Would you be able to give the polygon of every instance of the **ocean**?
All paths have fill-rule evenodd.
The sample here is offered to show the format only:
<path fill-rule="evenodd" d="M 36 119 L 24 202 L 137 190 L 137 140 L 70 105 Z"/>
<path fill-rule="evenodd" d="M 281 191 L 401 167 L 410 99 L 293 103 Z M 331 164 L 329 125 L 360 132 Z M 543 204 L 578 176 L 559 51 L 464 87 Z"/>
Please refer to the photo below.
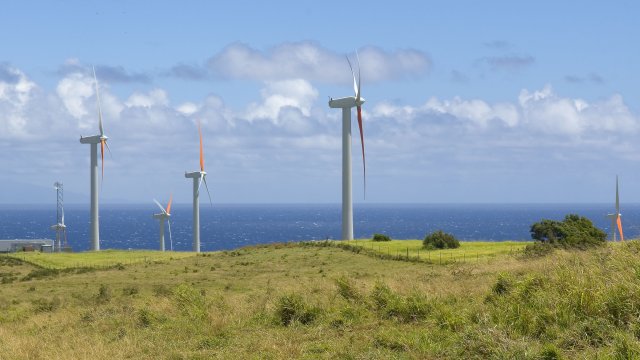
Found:
<path fill-rule="evenodd" d="M 384 233 L 395 239 L 423 239 L 426 233 L 440 229 L 453 234 L 461 240 L 474 241 L 530 240 L 529 225 L 544 218 L 560 220 L 568 213 L 576 213 L 592 220 L 596 226 L 608 232 L 611 224 L 606 215 L 614 210 L 610 204 L 470 204 L 355 204 L 354 209 L 355 238 L 371 238 L 374 233 Z M 232 249 L 249 245 L 289 241 L 339 239 L 341 230 L 341 208 L 339 204 L 279 205 L 201 205 L 201 251 Z M 151 215 L 158 212 L 156 205 L 152 203 L 141 205 L 124 205 L 102 204 L 100 211 L 100 236 L 102 249 L 158 249 L 159 224 Z M 49 205 L 0 205 L 0 239 L 14 239 L 55 238 L 55 232 L 49 228 L 55 223 L 55 204 Z M 89 229 L 89 205 L 65 205 L 65 218 L 69 245 L 76 251 L 90 250 Z M 190 251 L 192 247 L 192 205 L 174 204 L 172 208 L 171 226 L 174 251 Z M 640 204 L 624 204 L 622 220 L 626 238 L 640 237 Z M 170 247 L 167 230 L 166 247 Z"/>

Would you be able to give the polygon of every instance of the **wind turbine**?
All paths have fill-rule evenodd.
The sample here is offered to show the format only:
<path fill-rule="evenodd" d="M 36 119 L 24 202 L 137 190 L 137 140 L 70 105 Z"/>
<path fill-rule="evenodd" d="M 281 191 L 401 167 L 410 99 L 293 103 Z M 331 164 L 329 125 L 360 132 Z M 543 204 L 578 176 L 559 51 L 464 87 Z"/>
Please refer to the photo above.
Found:
<path fill-rule="evenodd" d="M 171 215 L 170 211 L 172 202 L 172 195 L 165 210 L 162 206 L 158 201 L 154 199 L 154 202 L 157 204 L 161 211 L 161 213 L 153 215 L 153 218 L 158 219 L 160 224 L 160 250 L 164 252 L 165 250 L 165 245 L 164 226 L 166 220 L 168 224 L 169 233 L 170 237 L 170 250 L 173 251 L 173 245 L 172 241 L 171 228 L 169 219 Z"/>
<path fill-rule="evenodd" d="M 357 117 L 360 135 L 362 150 L 364 186 L 366 195 L 366 172 L 362 115 L 362 105 L 366 101 L 361 96 L 360 86 L 361 82 L 359 57 L 358 60 L 358 78 L 356 79 L 352 64 L 347 56 L 347 60 L 353 76 L 355 96 L 346 97 L 337 99 L 330 98 L 329 107 L 342 109 L 342 240 L 353 240 L 353 210 L 352 187 L 351 145 L 351 108 L 356 107 L 357 111 Z"/>
<path fill-rule="evenodd" d="M 99 135 L 84 137 L 81 136 L 80 141 L 81 144 L 90 144 L 90 176 L 91 180 L 90 185 L 91 189 L 90 222 L 90 235 L 92 246 L 92 250 L 96 251 L 100 251 L 99 226 L 98 188 L 97 144 L 100 144 L 101 161 L 102 171 L 102 180 L 104 176 L 104 153 L 105 145 L 110 152 L 107 143 L 108 137 L 104 133 L 101 109 L 97 79 L 94 67 L 93 71 L 97 103 L 97 108 L 99 123 Z"/>
<path fill-rule="evenodd" d="M 212 203 L 210 194 L 207 183 L 205 178 L 207 174 L 204 169 L 204 160 L 202 136 L 200 122 L 198 122 L 198 127 L 200 146 L 200 171 L 189 172 L 185 172 L 185 178 L 193 178 L 193 251 L 199 253 L 200 251 L 200 243 L 199 198 L 199 192 L 201 184 L 204 182 L 209 198 L 211 205 Z"/>
<path fill-rule="evenodd" d="M 622 226 L 620 209 L 619 200 L 618 177 L 616 175 L 616 212 L 613 214 L 609 214 L 607 215 L 612 221 L 611 229 L 612 233 L 612 241 L 617 241 L 616 233 L 615 228 L 617 227 L 620 236 L 620 240 L 624 242 L 624 236 Z"/>

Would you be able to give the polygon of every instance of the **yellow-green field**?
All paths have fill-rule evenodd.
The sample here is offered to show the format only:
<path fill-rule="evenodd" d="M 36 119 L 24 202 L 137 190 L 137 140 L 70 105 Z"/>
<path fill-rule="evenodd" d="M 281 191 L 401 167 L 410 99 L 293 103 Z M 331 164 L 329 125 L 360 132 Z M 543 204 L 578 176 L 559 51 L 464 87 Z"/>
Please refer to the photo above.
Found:
<path fill-rule="evenodd" d="M 0 359 L 455 359 L 640 359 L 640 245 L 636 241 L 584 251 L 557 251 L 544 257 L 530 257 L 515 248 L 521 244 L 497 243 L 465 243 L 452 254 L 477 252 L 480 261 L 439 262 L 376 256 L 369 242 L 355 241 L 347 247 L 321 244 L 276 244 L 207 254 L 112 251 L 65 254 L 20 254 L 15 257 L 0 255 Z M 419 243 L 398 241 L 385 244 L 400 252 Z"/>
<path fill-rule="evenodd" d="M 5 255 L 14 257 L 41 267 L 56 269 L 88 267 L 111 267 L 119 264 L 128 265 L 139 263 L 160 262 L 188 257 L 195 256 L 195 253 L 189 252 L 168 252 L 137 250 L 104 250 L 97 252 L 65 253 L 51 253 L 29 252 L 16 253 Z"/>
<path fill-rule="evenodd" d="M 422 240 L 401 240 L 383 241 L 375 242 L 371 240 L 354 240 L 350 241 L 338 241 L 338 243 L 343 243 L 384 254 L 402 257 L 407 257 L 437 263 L 464 262 L 484 261 L 504 255 L 514 255 L 521 252 L 529 242 L 503 241 L 505 242 L 486 242 L 464 241 L 460 242 L 460 247 L 455 249 L 429 250 L 424 250 Z"/>

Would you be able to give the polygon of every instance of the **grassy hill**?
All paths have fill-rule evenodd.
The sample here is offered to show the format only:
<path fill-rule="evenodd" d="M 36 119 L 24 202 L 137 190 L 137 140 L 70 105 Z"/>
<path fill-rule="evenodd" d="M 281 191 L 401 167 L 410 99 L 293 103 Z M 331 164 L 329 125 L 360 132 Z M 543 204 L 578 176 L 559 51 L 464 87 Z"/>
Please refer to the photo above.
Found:
<path fill-rule="evenodd" d="M 453 359 L 460 358 L 548 359 L 559 358 L 638 358 L 640 354 L 640 245 L 634 241 L 594 250 L 573 252 L 559 251 L 542 258 L 524 258 L 520 244 L 463 243 L 460 249 L 418 255 L 411 242 L 378 244 L 361 241 L 351 243 L 325 242 L 297 244 L 279 244 L 204 254 L 114 251 L 71 254 L 21 254 L 16 257 L 0 256 L 0 359 L 34 359 L 63 358 L 92 359 L 133 358 L 137 359 L 320 358 L 342 359 L 387 358 Z M 439 253 L 448 254 L 449 261 L 438 262 Z"/>

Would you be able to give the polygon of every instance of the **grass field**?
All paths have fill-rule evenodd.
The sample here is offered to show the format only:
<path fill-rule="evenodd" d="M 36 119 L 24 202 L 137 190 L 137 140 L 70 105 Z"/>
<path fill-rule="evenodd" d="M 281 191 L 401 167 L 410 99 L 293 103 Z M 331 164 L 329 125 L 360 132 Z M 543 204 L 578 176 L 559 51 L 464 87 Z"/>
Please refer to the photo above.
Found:
<path fill-rule="evenodd" d="M 375 242 L 371 240 L 354 240 L 352 241 L 339 241 L 339 243 L 344 243 L 354 246 L 361 247 L 381 254 L 385 254 L 400 257 L 407 257 L 440 264 L 456 262 L 474 262 L 483 261 L 506 255 L 513 255 L 521 252 L 529 242 L 517 242 L 513 241 L 495 242 L 484 242 L 466 241 L 460 242 L 461 246 L 455 249 L 431 250 L 424 250 L 422 240 L 395 240 L 384 242 Z"/>
<path fill-rule="evenodd" d="M 120 264 L 125 265 L 129 265 L 137 263 L 160 262 L 188 257 L 195 256 L 195 253 L 185 252 L 167 252 L 136 250 L 123 251 L 121 250 L 104 250 L 99 252 L 65 253 L 54 253 L 50 254 L 37 252 L 26 252 L 9 254 L 8 256 L 14 257 L 41 267 L 56 269 L 74 268 L 83 267 L 112 267 Z"/>
<path fill-rule="evenodd" d="M 640 244 L 631 240 L 623 245 L 584 251 L 558 251 L 545 257 L 527 258 L 507 244 L 476 244 L 479 255 L 484 249 L 486 261 L 445 263 L 387 260 L 348 248 L 294 244 L 279 244 L 197 255 L 193 254 L 115 251 L 73 254 L 58 258 L 56 254 L 28 254 L 27 262 L 0 255 L 0 359 L 112 359 L 117 358 L 156 359 L 291 359 L 459 359 L 568 359 L 601 358 L 632 359 L 640 357 Z M 405 251 L 409 243 L 400 241 L 389 244 Z M 465 243 L 457 252 L 471 252 L 474 244 Z M 121 265 L 106 267 L 116 258 Z M 358 241 L 358 247 L 372 245 Z"/>

